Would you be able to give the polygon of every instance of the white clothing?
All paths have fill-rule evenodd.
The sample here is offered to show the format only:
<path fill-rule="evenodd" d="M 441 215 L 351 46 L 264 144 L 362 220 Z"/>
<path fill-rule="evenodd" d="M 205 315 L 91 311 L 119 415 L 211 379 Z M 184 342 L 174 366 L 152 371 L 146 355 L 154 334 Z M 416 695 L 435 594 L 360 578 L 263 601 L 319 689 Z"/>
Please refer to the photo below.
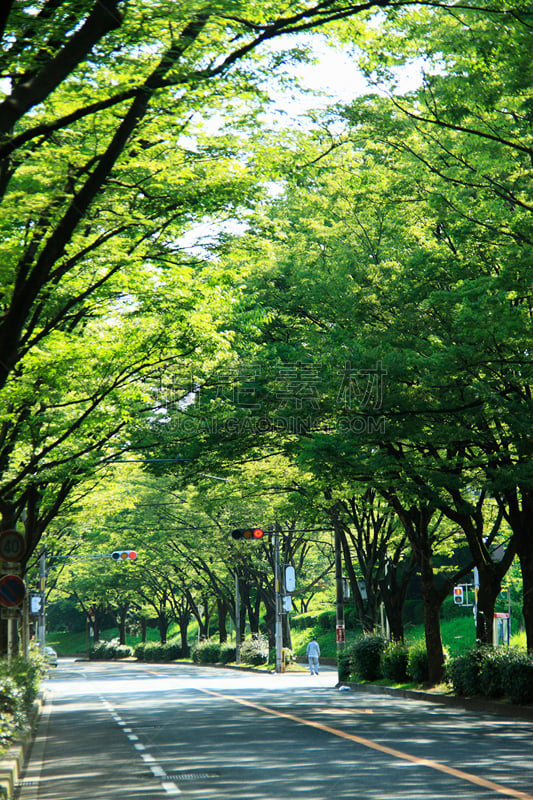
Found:
<path fill-rule="evenodd" d="M 309 667 L 311 675 L 319 675 L 319 663 L 320 649 L 319 645 L 317 641 L 313 640 L 307 644 L 306 654 L 308 659 Z"/>

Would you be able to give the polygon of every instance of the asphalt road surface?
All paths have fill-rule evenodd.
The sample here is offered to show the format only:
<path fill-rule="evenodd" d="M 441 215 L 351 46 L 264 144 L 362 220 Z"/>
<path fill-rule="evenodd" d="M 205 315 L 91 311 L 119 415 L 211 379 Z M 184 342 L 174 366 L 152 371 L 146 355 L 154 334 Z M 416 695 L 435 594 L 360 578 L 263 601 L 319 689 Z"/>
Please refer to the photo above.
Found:
<path fill-rule="evenodd" d="M 308 800 L 493 800 L 506 797 L 533 800 L 533 723 L 474 713 L 430 703 L 336 689 L 337 671 L 323 669 L 318 677 L 307 673 L 278 675 L 250 673 L 188 665 L 107 664 L 62 660 L 47 682 L 47 701 L 19 793 L 19 800 L 157 800 L 181 796 L 183 800 L 273 800 L 302 797 Z"/>

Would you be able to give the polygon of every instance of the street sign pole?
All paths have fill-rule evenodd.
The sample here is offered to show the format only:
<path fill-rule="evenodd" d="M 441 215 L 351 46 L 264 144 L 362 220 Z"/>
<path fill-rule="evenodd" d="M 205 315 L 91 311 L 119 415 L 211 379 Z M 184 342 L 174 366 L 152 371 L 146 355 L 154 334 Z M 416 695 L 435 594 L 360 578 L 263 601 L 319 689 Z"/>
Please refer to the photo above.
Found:
<path fill-rule="evenodd" d="M 23 601 L 22 614 L 22 647 L 25 659 L 28 660 L 30 652 L 30 626 L 29 622 L 30 600 L 28 593 L 26 593 Z"/>
<path fill-rule="evenodd" d="M 42 599 L 39 617 L 39 647 L 42 654 L 44 654 L 45 642 L 45 599 L 46 577 L 46 549 L 43 547 L 39 561 L 39 589 Z"/>

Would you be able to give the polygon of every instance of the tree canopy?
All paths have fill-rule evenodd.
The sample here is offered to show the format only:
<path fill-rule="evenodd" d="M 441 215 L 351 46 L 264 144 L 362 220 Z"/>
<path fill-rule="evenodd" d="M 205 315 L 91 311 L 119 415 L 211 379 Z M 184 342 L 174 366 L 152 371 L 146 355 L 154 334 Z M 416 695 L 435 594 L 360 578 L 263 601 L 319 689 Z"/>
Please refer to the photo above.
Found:
<path fill-rule="evenodd" d="M 142 613 L 154 602 L 162 629 L 170 614 L 181 620 L 216 601 L 221 631 L 231 604 L 231 583 L 238 566 L 250 618 L 257 621 L 260 604 L 272 611 L 269 546 L 246 555 L 220 535 L 241 524 L 284 524 L 287 560 L 299 563 L 308 592 L 331 566 L 331 540 L 311 546 L 299 530 L 328 528 L 340 536 L 355 593 L 362 570 L 369 586 L 368 604 L 358 597 L 360 618 L 374 619 L 376 597 L 385 600 L 401 625 L 401 599 L 414 566 L 420 575 L 432 680 L 443 670 L 438 609 L 454 583 L 475 566 L 480 573 L 478 636 L 487 639 L 495 600 L 515 553 L 520 561 L 525 593 L 524 614 L 529 646 L 533 648 L 532 340 L 531 54 L 533 19 L 528 4 L 372 2 L 184 2 L 43 2 L 28 6 L 6 2 L 0 18 L 4 47 L 0 62 L 0 166 L 2 313 L 0 320 L 0 509 L 3 530 L 24 525 L 30 562 L 44 533 L 60 547 L 98 542 L 98 532 L 84 526 L 89 495 L 106 507 L 101 482 L 123 487 L 122 497 L 162 491 L 172 504 L 157 516 L 124 500 L 113 501 L 105 515 L 110 528 L 130 518 L 156 556 L 128 572 L 122 599 Z M 287 79 L 285 66 L 312 57 L 298 34 L 319 29 L 350 48 L 373 89 L 351 103 L 315 113 L 306 130 L 264 126 L 264 112 Z M 118 475 L 116 461 L 136 461 L 154 486 L 141 492 Z M 403 93 L 401 77 L 408 70 L 419 73 L 419 85 Z M 208 226 L 208 242 L 191 247 L 196 231 Z M 83 567 L 71 578 L 83 603 Z M 494 557 L 494 546 L 504 544 L 504 557 Z M 453 559 L 466 546 L 469 558 Z"/>

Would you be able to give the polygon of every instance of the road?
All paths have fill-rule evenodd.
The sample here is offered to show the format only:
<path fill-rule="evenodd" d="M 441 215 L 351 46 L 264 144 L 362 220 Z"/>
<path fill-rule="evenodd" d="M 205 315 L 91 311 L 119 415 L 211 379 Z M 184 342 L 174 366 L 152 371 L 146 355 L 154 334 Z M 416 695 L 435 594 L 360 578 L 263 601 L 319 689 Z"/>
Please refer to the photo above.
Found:
<path fill-rule="evenodd" d="M 503 797 L 533 800 L 533 723 L 491 716 L 425 702 L 335 689 L 336 671 L 278 675 L 250 673 L 188 665 L 143 665 L 132 662 L 111 664 L 62 660 L 46 684 L 48 698 L 19 794 L 19 800 L 157 800 L 181 796 L 182 800 L 273 800 L 305 796 L 306 800 L 352 800 L 356 797 L 368 800 L 492 800 Z"/>

